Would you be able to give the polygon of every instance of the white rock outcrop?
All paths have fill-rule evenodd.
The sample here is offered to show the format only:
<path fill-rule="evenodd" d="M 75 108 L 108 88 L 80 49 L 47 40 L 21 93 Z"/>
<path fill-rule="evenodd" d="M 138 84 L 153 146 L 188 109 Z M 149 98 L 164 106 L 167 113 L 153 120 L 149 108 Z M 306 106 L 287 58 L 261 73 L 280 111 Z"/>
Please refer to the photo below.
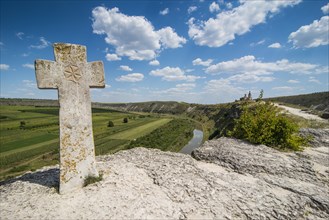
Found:
<path fill-rule="evenodd" d="M 60 195 L 57 191 L 59 171 L 57 167 L 47 167 L 0 184 L 1 200 L 0 205 L 1 219 L 226 219 L 263 219 L 267 218 L 284 219 L 329 219 L 329 171 L 328 159 L 329 155 L 328 132 L 327 130 L 318 145 L 298 153 L 284 153 L 265 146 L 256 146 L 232 139 L 224 138 L 207 142 L 200 148 L 193 153 L 197 160 L 188 155 L 178 153 L 164 152 L 153 149 L 137 148 L 106 156 L 97 157 L 97 168 L 104 176 L 102 181 L 88 186 L 71 193 Z"/>

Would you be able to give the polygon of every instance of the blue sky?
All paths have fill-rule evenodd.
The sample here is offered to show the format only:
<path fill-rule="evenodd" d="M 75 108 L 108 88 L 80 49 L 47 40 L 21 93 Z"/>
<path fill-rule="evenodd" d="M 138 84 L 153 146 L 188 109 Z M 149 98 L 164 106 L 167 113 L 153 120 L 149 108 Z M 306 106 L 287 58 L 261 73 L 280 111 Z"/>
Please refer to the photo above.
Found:
<path fill-rule="evenodd" d="M 266 97 L 328 91 L 328 72 L 329 4 L 327 0 L 323 1 L 282 0 L 278 1 L 249 0 L 231 1 L 226 0 L 164 1 L 38 1 L 2 1 L 1 6 L 0 72 L 1 86 L 1 97 L 14 98 L 28 98 L 57 99 L 57 90 L 37 90 L 33 63 L 37 59 L 54 60 L 52 43 L 61 42 L 86 45 L 88 62 L 102 60 L 105 68 L 106 89 L 91 89 L 92 100 L 100 102 L 118 102 L 165 101 L 169 100 L 208 104 L 234 101 L 249 91 L 256 97 L 262 88 Z"/>

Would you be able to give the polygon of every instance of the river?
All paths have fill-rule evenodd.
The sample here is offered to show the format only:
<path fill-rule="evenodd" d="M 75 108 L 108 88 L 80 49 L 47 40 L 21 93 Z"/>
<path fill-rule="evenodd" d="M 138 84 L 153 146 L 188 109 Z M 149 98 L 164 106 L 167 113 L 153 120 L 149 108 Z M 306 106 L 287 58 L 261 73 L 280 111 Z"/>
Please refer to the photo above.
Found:
<path fill-rule="evenodd" d="M 194 134 L 192 139 L 190 140 L 188 144 L 183 147 L 180 152 L 181 153 L 187 154 L 191 154 L 191 153 L 194 149 L 198 147 L 202 144 L 203 136 L 203 132 L 200 130 L 194 129 L 193 134 Z"/>

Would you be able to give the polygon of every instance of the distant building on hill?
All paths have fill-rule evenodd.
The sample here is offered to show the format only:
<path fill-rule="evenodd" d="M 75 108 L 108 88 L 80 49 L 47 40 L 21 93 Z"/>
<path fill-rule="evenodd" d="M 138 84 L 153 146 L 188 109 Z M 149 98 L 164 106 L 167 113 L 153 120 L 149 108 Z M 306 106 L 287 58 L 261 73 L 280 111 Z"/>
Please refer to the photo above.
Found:
<path fill-rule="evenodd" d="M 250 90 L 248 94 L 247 100 L 252 100 L 252 96 Z"/>
<path fill-rule="evenodd" d="M 243 98 L 242 96 L 240 99 L 240 101 L 251 101 L 252 99 L 252 95 L 250 91 L 249 91 L 248 95 L 246 94 L 245 93 Z"/>

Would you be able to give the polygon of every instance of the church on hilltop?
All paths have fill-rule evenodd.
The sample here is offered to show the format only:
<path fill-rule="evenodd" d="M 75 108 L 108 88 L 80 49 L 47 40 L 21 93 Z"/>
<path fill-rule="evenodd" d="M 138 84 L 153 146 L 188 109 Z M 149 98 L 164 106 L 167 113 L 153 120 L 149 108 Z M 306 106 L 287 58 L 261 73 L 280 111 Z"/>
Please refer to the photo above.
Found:
<path fill-rule="evenodd" d="M 249 91 L 248 95 L 246 94 L 245 93 L 243 98 L 242 96 L 240 99 L 240 101 L 252 101 L 252 95 L 250 91 Z"/>

